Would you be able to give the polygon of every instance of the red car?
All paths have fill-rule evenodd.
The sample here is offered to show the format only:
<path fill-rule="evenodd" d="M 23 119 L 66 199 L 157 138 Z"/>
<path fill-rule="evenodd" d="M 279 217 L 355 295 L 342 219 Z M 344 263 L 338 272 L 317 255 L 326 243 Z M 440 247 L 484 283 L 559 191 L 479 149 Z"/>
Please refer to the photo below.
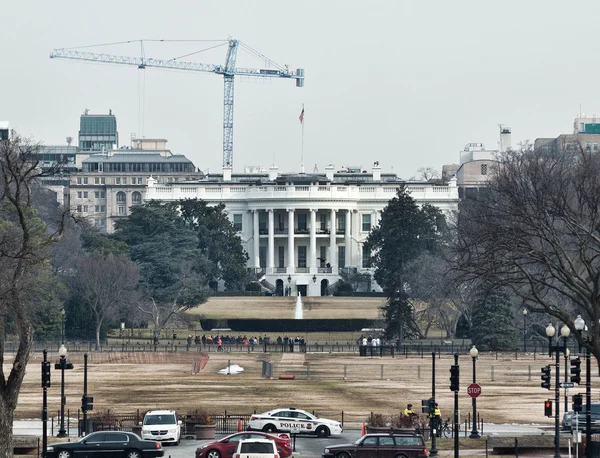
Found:
<path fill-rule="evenodd" d="M 292 456 L 292 450 L 289 436 L 283 433 L 279 436 L 260 432 L 240 432 L 227 436 L 220 440 L 205 444 L 196 449 L 196 458 L 231 458 L 236 451 L 239 440 L 256 439 L 270 439 L 274 441 L 280 457 L 285 458 Z"/>

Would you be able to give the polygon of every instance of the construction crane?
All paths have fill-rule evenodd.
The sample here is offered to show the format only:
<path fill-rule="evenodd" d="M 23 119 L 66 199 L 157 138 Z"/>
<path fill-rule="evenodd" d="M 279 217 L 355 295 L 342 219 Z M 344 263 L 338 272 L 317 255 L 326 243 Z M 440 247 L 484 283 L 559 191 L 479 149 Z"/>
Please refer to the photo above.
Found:
<path fill-rule="evenodd" d="M 265 78 L 283 78 L 296 80 L 296 87 L 304 87 L 304 69 L 297 69 L 291 72 L 286 66 L 273 69 L 251 69 L 235 67 L 238 49 L 240 44 L 239 40 L 229 39 L 226 58 L 224 65 L 215 65 L 181 61 L 176 59 L 162 60 L 145 57 L 144 52 L 143 40 L 139 40 L 142 51 L 142 57 L 131 57 L 91 52 L 79 51 L 74 48 L 64 49 L 54 49 L 50 54 L 50 58 L 56 58 L 136 66 L 139 70 L 149 67 L 215 73 L 223 76 L 224 80 L 223 138 L 223 166 L 233 167 L 233 133 L 234 93 L 234 76 L 243 76 Z M 247 46 L 242 43 L 245 47 L 261 57 L 264 57 Z"/>

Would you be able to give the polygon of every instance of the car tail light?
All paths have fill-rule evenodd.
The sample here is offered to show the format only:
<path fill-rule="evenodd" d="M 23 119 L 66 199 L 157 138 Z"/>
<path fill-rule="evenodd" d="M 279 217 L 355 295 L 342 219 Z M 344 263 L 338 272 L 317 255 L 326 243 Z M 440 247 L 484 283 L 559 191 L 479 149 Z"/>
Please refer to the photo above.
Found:
<path fill-rule="evenodd" d="M 234 458 L 240 458 L 240 454 L 236 453 L 234 456 Z"/>
<path fill-rule="evenodd" d="M 274 458 L 280 458 L 280 455 L 278 454 L 274 454 Z"/>
<path fill-rule="evenodd" d="M 423 453 L 426 457 L 427 455 L 427 451 L 426 447 L 423 451 Z"/>
<path fill-rule="evenodd" d="M 257 417 L 253 416 L 252 415 L 250 421 L 254 421 L 257 420 Z"/>

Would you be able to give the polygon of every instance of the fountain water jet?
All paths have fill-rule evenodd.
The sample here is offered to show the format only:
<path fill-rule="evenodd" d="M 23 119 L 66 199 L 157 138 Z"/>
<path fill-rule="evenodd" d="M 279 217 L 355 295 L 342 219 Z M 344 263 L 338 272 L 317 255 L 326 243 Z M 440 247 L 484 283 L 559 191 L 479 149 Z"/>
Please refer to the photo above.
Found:
<path fill-rule="evenodd" d="M 295 309 L 295 319 L 303 319 L 303 307 L 301 298 L 301 294 L 299 291 L 298 294 Z"/>

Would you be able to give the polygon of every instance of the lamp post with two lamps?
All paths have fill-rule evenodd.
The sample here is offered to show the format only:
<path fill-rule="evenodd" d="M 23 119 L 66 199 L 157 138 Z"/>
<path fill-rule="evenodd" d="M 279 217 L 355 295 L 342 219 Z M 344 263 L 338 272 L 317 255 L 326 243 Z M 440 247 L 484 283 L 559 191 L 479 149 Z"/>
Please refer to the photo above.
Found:
<path fill-rule="evenodd" d="M 555 411 L 554 415 L 555 419 L 555 436 L 554 441 L 555 449 L 554 458 L 560 458 L 560 441 L 559 430 L 560 402 L 560 351 L 566 352 L 566 348 L 567 340 L 570 334 L 570 328 L 564 324 L 560 331 L 560 335 L 563 340 L 563 345 L 560 345 L 560 340 L 557 340 L 557 345 L 552 345 L 552 340 L 555 335 L 556 330 L 552 324 L 548 324 L 545 331 L 548 338 L 548 346 L 549 356 L 552 356 L 552 352 L 555 352 Z"/>
<path fill-rule="evenodd" d="M 586 347 L 585 351 L 586 365 L 586 380 L 585 384 L 586 392 L 586 408 L 585 412 L 586 416 L 586 428 L 585 432 L 586 436 L 586 456 L 589 456 L 588 452 L 591 441 L 591 370 L 590 353 L 588 348 Z M 582 332 L 588 329 L 581 315 L 578 315 L 574 322 L 574 328 L 578 331 L 580 339 L 579 348 L 579 353 L 581 353 L 582 348 L 581 341 L 583 338 Z"/>
<path fill-rule="evenodd" d="M 61 438 L 68 437 L 65 429 L 65 419 L 64 410 L 66 402 L 64 391 L 64 371 L 66 370 L 73 369 L 73 365 L 67 361 L 67 348 L 62 343 L 58 351 L 60 358 L 59 362 L 55 364 L 55 370 L 61 370 L 61 404 L 60 423 L 60 427 L 56 437 Z"/>
<path fill-rule="evenodd" d="M 472 438 L 479 438 L 480 436 L 477 429 L 477 417 L 476 400 L 476 396 L 472 396 L 473 418 L 473 427 L 469 437 Z M 474 344 L 469 352 L 469 353 L 472 358 L 473 364 L 473 384 L 476 385 L 476 361 L 478 357 L 478 350 Z"/>

